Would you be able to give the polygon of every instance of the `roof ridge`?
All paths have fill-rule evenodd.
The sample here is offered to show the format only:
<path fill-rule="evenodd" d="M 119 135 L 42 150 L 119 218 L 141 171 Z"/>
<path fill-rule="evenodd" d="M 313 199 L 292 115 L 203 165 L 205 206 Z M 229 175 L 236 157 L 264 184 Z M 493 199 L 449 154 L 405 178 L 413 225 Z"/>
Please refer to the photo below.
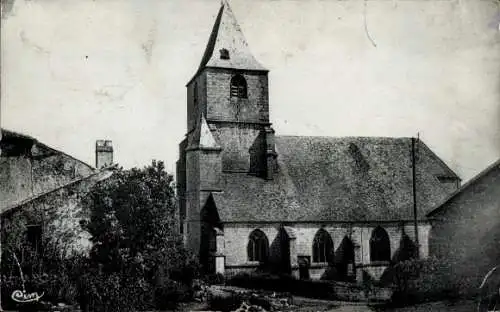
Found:
<path fill-rule="evenodd" d="M 45 196 L 62 189 L 70 186 L 77 183 L 91 178 L 107 171 L 111 171 L 116 169 L 117 165 L 115 164 L 110 166 L 102 168 L 86 176 L 76 179 L 70 181 L 62 185 L 60 185 L 54 188 L 38 194 L 29 197 L 19 202 L 9 206 L 1 212 L 0 210 L 0 215 L 11 210 L 30 202 Z"/>
<path fill-rule="evenodd" d="M 83 164 L 88 167 L 94 171 L 96 170 L 96 168 L 86 162 L 58 149 L 52 147 L 46 144 L 41 142 L 33 136 L 10 130 L 4 128 L 0 128 L 0 132 L 9 133 L 13 134 L 16 136 L 23 137 L 21 138 L 32 140 L 33 144 L 37 144 L 54 152 L 62 154 L 70 158 Z M 3 133 L 0 139 L 4 139 L 5 135 Z"/>
<path fill-rule="evenodd" d="M 400 137 L 380 136 L 325 136 L 317 136 L 289 135 L 278 135 L 275 137 L 280 138 L 313 138 L 344 139 L 357 139 L 355 138 L 364 139 L 391 139 L 396 140 L 411 139 L 411 137 Z"/>

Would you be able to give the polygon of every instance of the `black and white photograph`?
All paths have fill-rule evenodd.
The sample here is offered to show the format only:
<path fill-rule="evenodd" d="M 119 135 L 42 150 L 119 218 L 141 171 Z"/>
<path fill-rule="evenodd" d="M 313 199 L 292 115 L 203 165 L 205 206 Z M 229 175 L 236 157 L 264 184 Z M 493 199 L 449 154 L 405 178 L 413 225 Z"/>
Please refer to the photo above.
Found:
<path fill-rule="evenodd" d="M 213 311 L 228 312 L 274 311 L 293 312 L 500 312 L 500 0 L 1 0 L 0 177 L 0 311 L 115 312 Z"/>

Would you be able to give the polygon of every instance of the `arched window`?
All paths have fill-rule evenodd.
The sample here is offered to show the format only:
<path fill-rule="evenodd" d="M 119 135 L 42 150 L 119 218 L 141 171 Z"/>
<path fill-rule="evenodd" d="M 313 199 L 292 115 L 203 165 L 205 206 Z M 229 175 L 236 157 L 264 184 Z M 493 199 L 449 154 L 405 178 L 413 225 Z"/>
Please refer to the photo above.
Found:
<path fill-rule="evenodd" d="M 391 261 L 391 250 L 389 237 L 386 231 L 382 227 L 378 226 L 373 230 L 372 235 L 370 241 L 370 258 L 372 262 L 377 261 Z"/>
<path fill-rule="evenodd" d="M 267 261 L 269 244 L 266 235 L 262 231 L 257 229 L 253 231 L 250 235 L 248 244 L 247 248 L 248 258 L 249 261 L 256 261 L 263 262 Z"/>
<path fill-rule="evenodd" d="M 330 236 L 328 232 L 323 229 L 319 229 L 314 238 L 313 245 L 313 262 L 331 262 L 333 253 L 333 241 Z"/>
<path fill-rule="evenodd" d="M 247 84 L 245 78 L 241 75 L 236 75 L 232 77 L 230 84 L 230 96 L 232 97 L 243 98 L 247 98 Z"/>

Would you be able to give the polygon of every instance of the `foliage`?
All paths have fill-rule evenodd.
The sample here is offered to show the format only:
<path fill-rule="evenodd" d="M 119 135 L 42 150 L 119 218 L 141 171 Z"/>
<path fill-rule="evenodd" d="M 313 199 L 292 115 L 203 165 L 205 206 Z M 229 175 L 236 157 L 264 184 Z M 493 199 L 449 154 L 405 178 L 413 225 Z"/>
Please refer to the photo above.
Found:
<path fill-rule="evenodd" d="M 58 241 L 42 238 L 39 244 L 35 246 L 26 240 L 27 223 L 33 223 L 32 211 L 27 210 L 18 210 L 2 218 L 2 267 L 1 265 L 3 307 L 9 309 L 20 309 L 29 305 L 24 304 L 20 306 L 9 297 L 13 291 L 26 289 L 28 293 L 33 292 L 44 293 L 42 300 L 56 303 L 61 302 L 68 304 L 76 304 L 77 294 L 75 283 L 76 276 L 74 272 L 80 261 L 81 256 L 77 255 L 62 257 L 66 252 L 67 245 L 63 245 Z M 38 306 L 33 309 L 40 310 Z"/>
<path fill-rule="evenodd" d="M 395 304 L 409 304 L 426 301 L 430 301 L 444 299 L 451 299 L 455 298 L 458 292 L 451 284 L 448 278 L 449 266 L 444 262 L 436 258 L 433 257 L 425 259 L 413 259 L 400 262 L 393 266 L 383 277 L 384 282 L 392 284 L 395 289 L 393 300 Z"/>
<path fill-rule="evenodd" d="M 82 289 L 85 293 L 82 305 L 89 306 L 98 311 L 127 311 L 149 309 L 159 305 L 165 307 L 183 299 L 182 293 L 186 293 L 183 285 L 189 285 L 196 274 L 197 268 L 196 264 L 183 247 L 178 228 L 172 183 L 172 177 L 165 172 L 163 163 L 153 161 L 151 165 L 143 169 L 119 170 L 109 179 L 96 185 L 89 194 L 86 205 L 90 212 L 90 220 L 84 224 L 85 229 L 91 234 L 93 246 L 87 271 L 80 283 Z M 181 283 L 171 280 L 170 275 L 179 279 Z"/>
<path fill-rule="evenodd" d="M 190 286 L 192 281 L 198 275 L 198 265 L 194 258 L 184 249 L 178 229 L 172 178 L 165 170 L 163 163 L 153 161 L 151 165 L 144 168 L 127 170 L 117 169 L 111 177 L 98 183 L 90 190 L 84 189 L 86 195 L 65 194 L 66 190 L 29 207 L 4 214 L 2 220 L 2 297 L 9 298 L 13 290 L 22 290 L 23 284 L 28 292 L 44 292 L 43 300 L 56 304 L 60 302 L 70 305 L 80 303 L 84 311 L 124 311 L 160 308 L 173 308 L 177 302 L 187 300 L 191 293 Z M 86 231 L 93 245 L 89 253 L 74 253 L 72 242 L 75 231 Z M 42 224 L 44 234 L 40 244 L 35 246 L 26 240 L 27 224 Z M 83 213 L 67 211 L 65 215 L 60 215 L 61 210 L 71 210 L 75 202 L 81 203 Z M 4 308 L 19 309 L 12 300 L 4 299 Z M 68 200 L 65 196 L 80 196 Z M 19 273 L 23 272 L 24 284 Z M 75 219 L 67 219 L 71 213 Z M 66 226 L 60 227 L 62 221 Z M 38 310 L 42 307 L 31 307 Z"/>

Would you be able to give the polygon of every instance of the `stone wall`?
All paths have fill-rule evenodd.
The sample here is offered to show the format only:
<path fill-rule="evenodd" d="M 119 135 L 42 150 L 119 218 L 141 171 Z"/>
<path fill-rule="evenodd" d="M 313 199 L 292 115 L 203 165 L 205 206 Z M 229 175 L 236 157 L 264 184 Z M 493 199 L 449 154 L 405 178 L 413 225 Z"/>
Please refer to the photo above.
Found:
<path fill-rule="evenodd" d="M 370 258 L 370 240 L 373 230 L 378 226 L 383 227 L 388 234 L 391 248 L 391 261 L 398 261 L 401 253 L 401 242 L 404 233 L 413 243 L 415 238 L 412 222 L 400 223 L 402 222 L 386 223 L 358 224 L 334 223 L 295 223 L 285 227 L 291 235 L 290 253 L 292 268 L 297 267 L 297 256 L 308 256 L 312 260 L 312 249 L 314 237 L 319 229 L 324 228 L 330 235 L 334 244 L 334 249 L 336 253 L 345 237 L 349 237 L 353 244 L 354 250 L 355 265 L 374 279 L 379 279 L 388 264 L 373 263 Z M 224 250 L 226 260 L 225 264 L 227 269 L 231 271 L 240 270 L 247 271 L 256 267 L 258 263 L 248 262 L 247 245 L 250 234 L 254 229 L 259 229 L 265 233 L 271 246 L 276 239 L 281 227 L 280 223 L 258 224 L 249 223 L 245 224 L 224 224 L 224 239 L 225 243 Z M 428 256 L 428 238 L 430 226 L 427 222 L 420 222 L 419 229 L 420 257 L 424 258 Z M 325 272 L 328 265 L 324 263 L 311 263 L 310 274 L 312 278 L 320 278 Z"/>
<path fill-rule="evenodd" d="M 0 211 L 4 210 L 8 207 L 33 195 L 33 188 L 31 176 L 32 171 L 31 168 L 31 161 L 28 157 L 0 157 Z"/>
<path fill-rule="evenodd" d="M 490 269 L 500 264 L 500 165 L 473 182 L 441 207 L 433 217 L 429 248 L 432 256 L 435 256 L 450 264 L 451 268 L 450 277 L 455 285 L 464 292 L 473 294 L 477 291 L 482 279 Z"/>
<path fill-rule="evenodd" d="M 256 72 L 246 71 L 236 72 L 233 70 L 213 69 L 206 70 L 207 97 L 206 120 L 244 121 L 245 122 L 269 122 L 268 80 L 266 72 Z M 241 74 L 245 79 L 247 83 L 247 90 L 248 98 L 244 99 L 230 97 L 230 83 L 232 76 L 237 73 Z"/>
<path fill-rule="evenodd" d="M 256 142 L 258 142 L 259 135 L 263 129 L 257 125 L 245 124 L 241 124 L 236 126 L 230 125 L 226 126 L 224 125 L 218 126 L 216 131 L 214 134 L 223 149 L 221 153 L 222 159 L 222 170 L 236 172 L 249 172 L 251 167 L 251 155 L 250 151 L 252 148 L 256 149 Z M 265 149 L 265 145 L 262 141 L 261 144 L 260 149 Z"/>
<path fill-rule="evenodd" d="M 200 119 L 202 113 L 206 113 L 206 106 L 207 96 L 206 98 L 207 91 L 206 72 L 204 71 L 201 73 L 187 85 L 187 131 L 190 132 L 196 127 L 197 123 Z"/>
<path fill-rule="evenodd" d="M 82 230 L 80 220 L 88 218 L 88 212 L 82 207 L 82 200 L 94 184 L 108 176 L 112 173 L 107 171 L 103 171 L 96 174 L 67 185 L 66 186 L 44 194 L 24 204 L 18 206 L 2 215 L 5 228 L 3 230 L 9 230 L 8 223 L 15 221 L 23 228 L 29 225 L 40 225 L 43 229 L 42 233 L 45 242 L 49 243 L 56 244 L 61 253 L 66 255 L 72 253 L 84 253 L 88 251 L 91 245 L 89 234 Z"/>
<path fill-rule="evenodd" d="M 30 151 L 23 155 L 10 155 L 4 152 L 0 157 L 0 212 L 33 196 L 49 191 L 73 181 L 89 175 L 94 172 L 92 167 L 63 153 L 51 150 L 35 142 Z"/>

